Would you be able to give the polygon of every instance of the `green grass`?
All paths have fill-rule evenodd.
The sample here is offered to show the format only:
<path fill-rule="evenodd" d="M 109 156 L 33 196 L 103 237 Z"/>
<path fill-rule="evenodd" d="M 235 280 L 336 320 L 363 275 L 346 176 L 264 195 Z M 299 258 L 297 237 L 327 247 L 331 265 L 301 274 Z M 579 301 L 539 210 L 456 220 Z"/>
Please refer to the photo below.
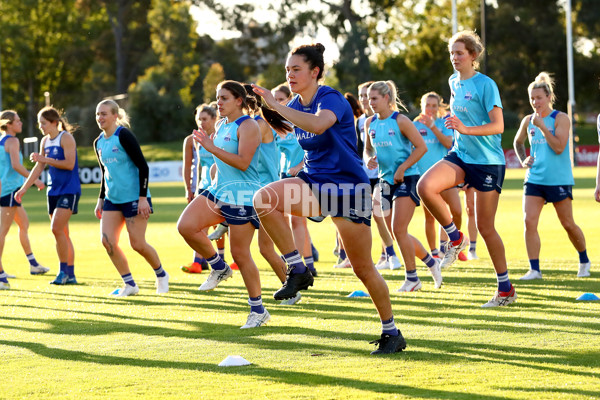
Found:
<path fill-rule="evenodd" d="M 239 331 L 248 314 L 247 295 L 239 272 L 213 292 L 199 293 L 197 288 L 207 275 L 191 276 L 181 273 L 179 266 L 190 261 L 192 255 L 174 227 L 184 205 L 183 189 L 177 184 L 151 184 L 155 208 L 147 234 L 171 276 L 171 291 L 162 297 L 154 294 L 153 273 L 141 257 L 130 250 L 125 231 L 121 241 L 141 290 L 138 296 L 118 300 L 106 295 L 122 283 L 100 243 L 99 224 L 92 214 L 98 186 L 85 187 L 78 215 L 72 218 L 71 230 L 76 250 L 76 272 L 81 285 L 66 287 L 49 286 L 50 276 L 31 276 L 14 227 L 8 236 L 3 259 L 4 267 L 19 278 L 11 280 L 12 290 L 0 292 L 0 353 L 1 357 L 0 399 L 42 398 L 63 399 L 86 398 L 355 399 L 421 398 L 426 399 L 579 399 L 600 397 L 599 302 L 578 302 L 574 299 L 583 292 L 600 293 L 597 268 L 600 252 L 598 247 L 600 206 L 592 200 L 594 168 L 576 169 L 575 218 L 585 232 L 593 265 L 592 278 L 576 279 L 577 256 L 549 205 L 543 212 L 540 227 L 544 281 L 520 282 L 515 280 L 528 269 L 521 222 L 522 170 L 509 170 L 498 213 L 497 224 L 505 243 L 510 272 L 520 297 L 513 306 L 497 309 L 479 308 L 495 291 L 495 277 L 483 241 L 478 242 L 480 260 L 460 263 L 444 271 L 445 285 L 436 291 L 424 266 L 418 266 L 424 285 L 420 292 L 402 295 L 395 291 L 404 280 L 404 272 L 383 271 L 390 288 L 396 320 L 409 344 L 404 353 L 380 357 L 369 356 L 369 341 L 379 336 L 380 322 L 369 299 L 345 297 L 351 291 L 364 288 L 349 270 L 333 270 L 334 228 L 329 220 L 309 227 L 321 255 L 315 287 L 305 293 L 300 304 L 293 306 L 277 306 L 271 295 L 280 285 L 254 246 L 255 259 L 260 269 L 265 303 L 273 318 L 265 328 Z M 37 259 L 56 272 L 58 263 L 45 210 L 44 194 L 30 191 L 24 200 L 31 219 L 30 236 Z M 228 355 L 241 355 L 252 363 L 251 367 L 223 368 L 216 365 Z M 417 210 L 410 231 L 423 240 L 421 208 Z M 374 239 L 373 256 L 377 258 L 379 239 Z"/>

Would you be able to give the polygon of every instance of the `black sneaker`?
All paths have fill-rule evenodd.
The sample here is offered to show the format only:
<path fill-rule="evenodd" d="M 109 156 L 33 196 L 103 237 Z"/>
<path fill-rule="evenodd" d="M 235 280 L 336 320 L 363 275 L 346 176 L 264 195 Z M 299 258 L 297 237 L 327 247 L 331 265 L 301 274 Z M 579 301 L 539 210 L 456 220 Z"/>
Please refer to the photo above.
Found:
<path fill-rule="evenodd" d="M 313 277 L 317 277 L 318 276 L 318 272 L 317 272 L 316 268 L 312 267 L 314 268 L 309 268 L 310 271 Z"/>
<path fill-rule="evenodd" d="M 308 289 L 308 287 L 313 285 L 314 279 L 311 271 L 307 268 L 304 273 L 292 274 L 294 267 L 289 267 L 287 273 L 286 281 L 284 282 L 282 287 L 274 293 L 273 297 L 277 300 L 283 300 L 295 297 L 298 291 Z"/>
<path fill-rule="evenodd" d="M 406 342 L 402 335 L 398 329 L 398 336 L 392 336 L 388 334 L 382 333 L 380 339 L 368 343 L 377 345 L 377 349 L 369 353 L 373 355 L 380 354 L 392 354 L 398 352 L 400 352 L 406 348 Z"/>

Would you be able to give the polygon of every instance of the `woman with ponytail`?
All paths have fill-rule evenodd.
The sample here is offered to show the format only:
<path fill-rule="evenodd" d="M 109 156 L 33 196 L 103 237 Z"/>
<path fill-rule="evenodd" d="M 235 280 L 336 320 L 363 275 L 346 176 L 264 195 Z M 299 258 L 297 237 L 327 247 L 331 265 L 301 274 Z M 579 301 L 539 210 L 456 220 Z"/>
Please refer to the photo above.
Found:
<path fill-rule="evenodd" d="M 567 114 L 553 109 L 555 100 L 554 81 L 548 73 L 542 71 L 528 87 L 529 100 L 534 112 L 524 117 L 514 140 L 514 149 L 523 167 L 527 168 L 524 184 L 523 208 L 524 212 L 525 239 L 530 269 L 520 280 L 542 279 L 539 261 L 541 243 L 537 227 L 543 206 L 547 203 L 552 203 L 559 219 L 571 242 L 579 254 L 579 266 L 578 277 L 589 277 L 591 264 L 587 254 L 585 237 L 578 225 L 574 222 L 572 208 L 572 187 L 574 183 L 569 150 L 569 133 L 571 122 Z M 527 156 L 524 143 L 527 137 L 530 145 L 530 155 Z"/>

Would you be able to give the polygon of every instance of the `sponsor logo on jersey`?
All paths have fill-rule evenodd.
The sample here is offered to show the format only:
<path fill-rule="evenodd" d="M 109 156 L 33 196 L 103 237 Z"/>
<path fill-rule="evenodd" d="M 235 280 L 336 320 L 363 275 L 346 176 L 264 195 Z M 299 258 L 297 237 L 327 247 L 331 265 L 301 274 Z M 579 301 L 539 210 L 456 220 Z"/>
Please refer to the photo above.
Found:
<path fill-rule="evenodd" d="M 298 140 L 307 140 L 312 138 L 316 136 L 314 133 L 309 132 L 299 129 L 297 129 L 296 132 L 296 136 Z"/>
<path fill-rule="evenodd" d="M 462 112 L 468 112 L 468 111 L 467 107 L 458 105 L 452 105 L 452 109 L 455 111 Z"/>
<path fill-rule="evenodd" d="M 423 136 L 427 136 L 427 130 L 425 128 L 421 128 L 419 131 L 422 137 Z"/>
<path fill-rule="evenodd" d="M 390 141 L 379 141 L 381 142 L 376 142 L 372 144 L 376 147 L 388 147 L 393 146 L 392 142 Z"/>

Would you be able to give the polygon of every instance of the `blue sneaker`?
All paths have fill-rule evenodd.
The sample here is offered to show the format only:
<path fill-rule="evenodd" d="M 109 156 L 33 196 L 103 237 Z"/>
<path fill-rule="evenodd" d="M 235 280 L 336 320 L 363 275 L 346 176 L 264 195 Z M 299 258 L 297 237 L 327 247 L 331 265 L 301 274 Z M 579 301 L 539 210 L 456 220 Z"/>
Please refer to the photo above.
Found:
<path fill-rule="evenodd" d="M 319 260 L 319 253 L 318 251 L 312 243 L 311 241 L 311 247 L 312 255 L 314 262 L 318 262 Z"/>
<path fill-rule="evenodd" d="M 63 271 L 60 271 L 54 280 L 49 283 L 51 284 L 60 285 L 64 285 L 66 284 L 68 279 L 68 275 Z"/>
<path fill-rule="evenodd" d="M 73 277 L 68 277 L 65 283 L 65 284 L 70 285 L 77 285 L 78 283 L 75 276 L 71 276 Z"/>

